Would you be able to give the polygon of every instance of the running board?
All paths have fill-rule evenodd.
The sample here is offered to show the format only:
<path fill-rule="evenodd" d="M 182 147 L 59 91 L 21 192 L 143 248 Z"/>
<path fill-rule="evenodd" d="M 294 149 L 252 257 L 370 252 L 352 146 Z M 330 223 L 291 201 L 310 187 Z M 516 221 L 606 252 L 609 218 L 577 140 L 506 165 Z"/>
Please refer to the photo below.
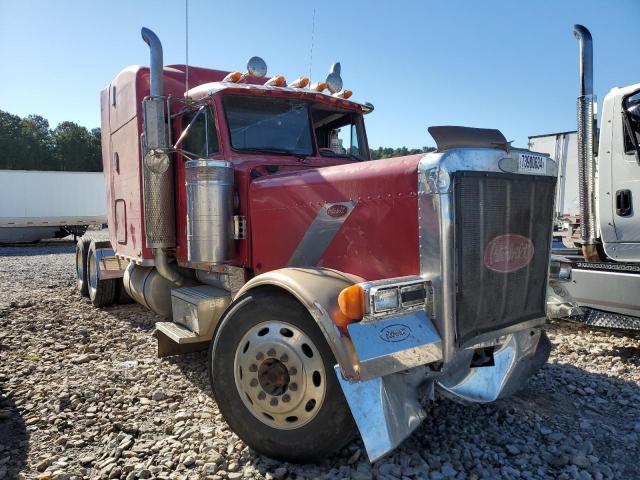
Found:
<path fill-rule="evenodd" d="M 584 314 L 567 319 L 567 320 L 585 325 L 590 327 L 629 331 L 640 331 L 640 318 L 626 315 L 589 308 L 583 308 Z"/>
<path fill-rule="evenodd" d="M 172 322 L 157 322 L 155 325 L 156 328 L 155 333 L 158 341 L 157 348 L 157 356 L 160 358 L 206 350 L 210 343 L 210 339 L 205 336 L 198 336 L 193 332 L 182 326 Z"/>

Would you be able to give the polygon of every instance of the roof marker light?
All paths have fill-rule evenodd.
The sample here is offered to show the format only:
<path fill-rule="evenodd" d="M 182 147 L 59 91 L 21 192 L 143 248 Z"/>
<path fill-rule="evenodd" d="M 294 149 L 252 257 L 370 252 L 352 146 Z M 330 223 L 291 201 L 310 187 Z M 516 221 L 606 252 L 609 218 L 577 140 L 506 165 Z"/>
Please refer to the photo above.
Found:
<path fill-rule="evenodd" d="M 309 83 L 309 79 L 310 78 L 302 76 L 304 77 L 300 77 L 292 82 L 288 86 L 292 88 L 302 88 L 306 87 Z"/>
<path fill-rule="evenodd" d="M 324 82 L 318 82 L 311 84 L 312 85 L 308 88 L 312 91 L 319 92 L 321 92 L 327 88 L 327 84 Z"/>
<path fill-rule="evenodd" d="M 223 82 L 229 82 L 236 83 L 241 80 L 243 76 L 240 72 L 236 71 L 235 72 L 231 72 L 224 77 Z"/>
<path fill-rule="evenodd" d="M 282 87 L 286 86 L 286 80 L 284 76 L 280 75 L 276 75 L 264 83 L 264 86 L 271 86 Z"/>
<path fill-rule="evenodd" d="M 333 94 L 332 96 L 338 98 L 347 99 L 351 97 L 353 93 L 351 90 L 343 89 L 338 92 Z"/>

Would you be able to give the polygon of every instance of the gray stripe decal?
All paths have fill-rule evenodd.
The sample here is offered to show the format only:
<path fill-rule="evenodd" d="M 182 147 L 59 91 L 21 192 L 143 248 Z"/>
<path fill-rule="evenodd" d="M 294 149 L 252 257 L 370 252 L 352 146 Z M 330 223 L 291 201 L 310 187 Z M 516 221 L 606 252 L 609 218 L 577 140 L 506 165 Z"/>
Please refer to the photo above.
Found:
<path fill-rule="evenodd" d="M 316 266 L 322 256 L 331 243 L 345 221 L 349 216 L 358 202 L 353 200 L 345 202 L 329 203 L 324 204 L 309 227 L 287 263 L 287 267 L 305 267 Z M 337 205 L 341 205 L 347 208 L 347 212 L 336 219 L 328 214 L 328 209 Z"/>

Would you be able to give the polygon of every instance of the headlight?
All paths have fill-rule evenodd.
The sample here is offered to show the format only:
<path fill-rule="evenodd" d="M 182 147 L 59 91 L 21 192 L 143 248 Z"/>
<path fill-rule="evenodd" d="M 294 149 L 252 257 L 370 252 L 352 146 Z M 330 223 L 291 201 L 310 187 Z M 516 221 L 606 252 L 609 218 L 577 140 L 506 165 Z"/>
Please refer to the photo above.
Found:
<path fill-rule="evenodd" d="M 397 288 L 389 288 L 385 289 L 381 289 L 377 290 L 374 294 L 373 302 L 374 312 L 379 313 L 391 310 L 397 309 L 399 305 L 399 293 Z"/>
<path fill-rule="evenodd" d="M 413 306 L 417 305 L 424 304 L 426 300 L 426 286 L 423 282 L 419 284 L 410 285 L 401 287 L 400 292 L 401 300 L 403 306 Z"/>

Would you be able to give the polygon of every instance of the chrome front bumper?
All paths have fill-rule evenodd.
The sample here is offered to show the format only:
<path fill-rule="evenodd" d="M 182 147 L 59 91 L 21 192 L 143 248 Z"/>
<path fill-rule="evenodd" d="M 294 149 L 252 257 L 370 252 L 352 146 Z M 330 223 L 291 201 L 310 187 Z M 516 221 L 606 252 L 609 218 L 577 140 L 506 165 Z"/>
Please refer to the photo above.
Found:
<path fill-rule="evenodd" d="M 490 402 L 509 395 L 522 387 L 530 375 L 547 362 L 550 351 L 550 343 L 541 327 L 526 328 L 500 336 L 488 342 L 455 351 L 450 360 L 443 363 L 440 337 L 428 316 L 422 311 L 377 322 L 350 324 L 349 332 L 360 360 L 360 381 L 350 381 L 344 378 L 336 365 L 336 373 L 361 435 L 370 460 L 375 461 L 395 448 L 418 427 L 427 414 L 421 400 L 435 398 L 435 390 L 452 399 L 464 402 Z M 494 346 L 492 366 L 470 367 L 476 348 Z M 385 340 L 385 333 L 389 334 L 389 329 L 393 330 L 390 335 L 394 341 Z"/>

